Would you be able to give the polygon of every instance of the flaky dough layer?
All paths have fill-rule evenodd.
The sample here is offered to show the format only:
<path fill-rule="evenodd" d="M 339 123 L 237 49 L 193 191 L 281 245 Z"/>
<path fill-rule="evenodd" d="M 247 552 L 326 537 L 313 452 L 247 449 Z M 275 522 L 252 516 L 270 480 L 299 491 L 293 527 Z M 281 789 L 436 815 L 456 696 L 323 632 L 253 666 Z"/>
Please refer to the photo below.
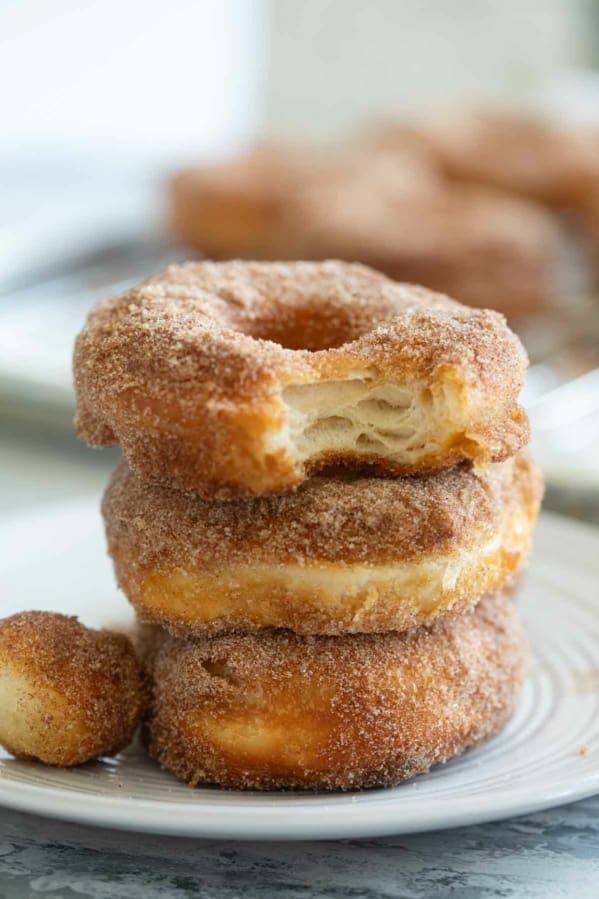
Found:
<path fill-rule="evenodd" d="M 154 663 L 154 701 L 149 723 L 149 752 L 165 768 L 192 784 L 212 784 L 245 789 L 355 789 L 396 784 L 454 756 L 496 733 L 510 715 L 525 670 L 526 642 L 513 602 L 504 595 L 484 599 L 475 610 L 440 624 L 403 634 L 356 635 L 341 637 L 303 637 L 286 632 L 267 631 L 257 635 L 236 635 L 197 641 L 168 640 L 158 651 Z"/>
<path fill-rule="evenodd" d="M 497 590 L 512 576 L 527 555 L 542 491 L 540 475 L 525 452 L 478 473 L 464 465 L 442 473 L 417 478 L 387 479 L 358 476 L 310 479 L 293 494 L 217 503 L 141 482 L 123 463 L 116 471 L 104 497 L 103 510 L 109 547 L 119 584 L 144 620 L 164 625 L 175 633 L 203 635 L 235 630 L 254 631 L 269 627 L 285 627 L 304 634 L 405 630 L 470 606 L 484 593 Z"/>
<path fill-rule="evenodd" d="M 405 474 L 446 468 L 464 459 L 495 462 L 513 455 L 528 439 L 528 422 L 517 401 L 526 366 L 525 351 L 500 314 L 463 307 L 450 299 L 418 287 L 398 284 L 363 266 L 336 262 L 310 263 L 247 263 L 240 262 L 176 265 L 137 288 L 96 306 L 76 342 L 74 366 L 78 404 L 76 422 L 78 433 L 92 445 L 120 444 L 132 469 L 144 479 L 217 498 L 283 492 L 302 482 L 309 474 L 332 464 L 369 465 L 384 473 Z"/>

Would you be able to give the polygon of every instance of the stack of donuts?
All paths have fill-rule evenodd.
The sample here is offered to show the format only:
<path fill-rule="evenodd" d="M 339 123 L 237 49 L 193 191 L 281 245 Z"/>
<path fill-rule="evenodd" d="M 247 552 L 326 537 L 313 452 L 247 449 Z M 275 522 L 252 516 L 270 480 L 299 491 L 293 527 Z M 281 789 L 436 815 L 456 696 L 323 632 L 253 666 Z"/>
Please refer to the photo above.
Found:
<path fill-rule="evenodd" d="M 140 647 L 151 675 L 152 701 L 145 728 L 148 751 L 162 766 L 189 783 L 260 789 L 351 789 L 396 784 L 494 735 L 510 716 L 525 671 L 526 643 L 512 595 L 517 573 L 528 552 L 542 491 L 540 477 L 525 449 L 529 424 L 518 400 L 526 366 L 524 350 L 499 313 L 467 307 L 424 288 L 397 283 L 365 266 L 335 261 L 279 263 L 229 261 L 175 265 L 140 286 L 95 307 L 77 341 L 75 355 L 78 433 L 93 446 L 120 445 L 123 456 L 102 501 L 107 537 L 118 583 L 138 613 Z"/>

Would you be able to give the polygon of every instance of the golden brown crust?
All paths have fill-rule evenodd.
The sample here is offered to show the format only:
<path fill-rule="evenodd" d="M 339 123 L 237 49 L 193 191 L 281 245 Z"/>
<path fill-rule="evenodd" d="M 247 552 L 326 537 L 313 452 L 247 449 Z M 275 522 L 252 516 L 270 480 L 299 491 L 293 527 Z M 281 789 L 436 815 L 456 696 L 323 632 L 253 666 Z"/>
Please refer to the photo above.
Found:
<path fill-rule="evenodd" d="M 383 183 L 374 186 L 365 180 L 347 179 L 345 183 L 318 184 L 298 195 L 289 205 L 278 232 L 277 255 L 286 258 L 359 260 L 397 280 L 421 284 L 446 293 L 471 306 L 493 308 L 509 316 L 517 316 L 537 311 L 544 306 L 550 295 L 558 246 L 558 231 L 550 214 L 535 204 L 500 192 L 474 186 L 443 184 L 421 187 Z"/>
<path fill-rule="evenodd" d="M 121 634 L 87 629 L 76 618 L 48 612 L 23 612 L 1 620 L 0 626 L 0 742 L 15 756 L 38 759 L 48 764 L 66 766 L 78 764 L 101 755 L 112 755 L 129 745 L 148 701 L 145 676 L 129 639 Z"/>
<path fill-rule="evenodd" d="M 460 114 L 440 116 L 413 125 L 401 124 L 382 130 L 373 140 L 377 146 L 395 147 L 403 153 L 407 145 L 414 152 L 420 144 L 430 159 L 431 154 L 448 176 L 459 180 L 472 181 L 511 191 L 553 207 L 578 207 L 583 203 L 589 185 L 599 174 L 596 134 L 590 129 L 554 123 L 547 119 L 499 111 L 471 110 Z"/>
<path fill-rule="evenodd" d="M 181 635 L 260 630 L 265 627 L 287 627 L 299 633 L 342 633 L 408 629 L 470 606 L 485 592 L 497 591 L 517 569 L 527 555 L 542 491 L 540 475 L 526 453 L 478 472 L 464 466 L 415 479 L 380 479 L 363 476 L 315 477 L 288 495 L 218 503 L 141 482 L 122 464 L 116 471 L 104 497 L 103 509 L 109 549 L 119 584 L 144 620 L 158 623 Z"/>
<path fill-rule="evenodd" d="M 398 474 L 446 468 L 464 459 L 501 460 L 515 453 L 528 439 L 528 420 L 517 402 L 527 362 L 522 346 L 498 313 L 470 309 L 423 288 L 398 284 L 365 267 L 337 262 L 309 263 L 236 263 L 195 263 L 171 267 L 138 288 L 97 305 L 76 342 L 74 366 L 78 405 L 76 423 L 79 434 L 92 445 L 120 444 L 131 467 L 141 478 L 211 496 L 223 497 L 281 492 L 302 482 L 308 474 L 333 462 L 370 464 L 384 472 Z M 407 459 L 386 457 L 355 451 L 324 453 L 298 461 L 289 447 L 286 387 L 344 382 L 359 377 L 374 385 L 399 385 L 418 398 L 429 421 L 430 441 Z M 439 437 L 440 420 L 445 429 Z"/>
<path fill-rule="evenodd" d="M 512 600 L 500 595 L 484 599 L 474 611 L 437 625 L 403 634 L 358 635 L 342 637 L 301 637 L 284 631 L 222 637 L 197 642 L 168 640 L 157 654 L 154 671 L 154 701 L 149 723 L 149 752 L 165 768 L 190 784 L 212 783 L 240 789 L 352 789 L 394 785 L 445 761 L 494 734 L 510 716 L 525 668 L 526 641 Z"/>

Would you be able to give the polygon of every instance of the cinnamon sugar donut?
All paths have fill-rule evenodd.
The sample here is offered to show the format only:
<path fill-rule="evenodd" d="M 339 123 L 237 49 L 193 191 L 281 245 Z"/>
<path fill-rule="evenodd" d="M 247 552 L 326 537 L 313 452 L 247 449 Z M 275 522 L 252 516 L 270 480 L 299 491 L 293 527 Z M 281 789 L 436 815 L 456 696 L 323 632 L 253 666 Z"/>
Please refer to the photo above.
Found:
<path fill-rule="evenodd" d="M 290 193 L 313 178 L 322 163 L 316 151 L 291 145 L 261 144 L 239 155 L 222 161 L 189 168 L 178 173 L 171 180 L 169 193 L 170 207 L 169 214 L 171 231 L 177 239 L 202 251 L 205 255 L 220 258 L 231 256 L 263 255 L 264 249 L 269 246 L 278 224 L 280 215 Z"/>
<path fill-rule="evenodd" d="M 526 641 L 513 603 L 507 596 L 499 595 L 482 600 L 475 610 L 435 625 L 401 634 L 392 633 L 335 637 L 303 637 L 284 631 L 268 631 L 255 635 L 239 634 L 197 641 L 169 640 L 159 650 L 154 663 L 154 700 L 149 722 L 149 752 L 161 765 L 192 785 L 211 784 L 244 789 L 352 789 L 394 785 L 456 755 L 495 734 L 510 716 L 525 671 Z"/>
<path fill-rule="evenodd" d="M 172 266 L 140 287 L 97 305 L 76 342 L 74 366 L 78 406 L 76 423 L 79 434 L 93 446 L 119 444 L 133 470 L 144 479 L 214 497 L 271 493 L 288 490 L 331 463 L 369 465 L 384 473 L 401 474 L 443 469 L 463 460 L 499 460 L 509 457 L 528 439 L 528 420 L 517 402 L 526 366 L 525 350 L 499 314 L 467 308 L 419 287 L 398 284 L 366 267 L 341 263 L 204 263 Z"/>
<path fill-rule="evenodd" d="M 510 191 L 555 208 L 578 207 L 584 198 L 590 182 L 599 175 L 599 160 L 596 135 L 591 129 L 559 124 L 546 118 L 497 110 L 467 110 L 461 113 L 437 115 L 413 124 L 401 123 L 383 128 L 372 139 L 376 147 L 395 148 L 402 153 L 408 148 L 414 153 L 420 143 L 428 158 L 432 156 L 449 177 L 488 185 Z"/>
<path fill-rule="evenodd" d="M 424 285 L 447 293 L 470 306 L 493 308 L 511 317 L 533 313 L 544 307 L 551 294 L 555 262 L 558 250 L 558 232 L 550 212 L 523 199 L 475 186 L 443 184 L 436 187 L 420 188 L 348 179 L 314 186 L 298 195 L 289 205 L 278 232 L 277 255 L 283 258 L 324 259 L 331 257 L 364 262 L 395 279 Z"/>
<path fill-rule="evenodd" d="M 23 612 L 0 621 L 0 743 L 13 755 L 63 767 L 79 764 L 102 755 L 113 755 L 129 744 L 144 712 L 148 697 L 144 673 L 128 638 L 121 634 L 91 630 L 79 623 L 76 618 L 48 612 Z"/>
<path fill-rule="evenodd" d="M 589 192 L 587 198 L 583 211 L 583 223 L 585 228 L 587 239 L 587 244 L 591 267 L 595 285 L 599 287 L 599 176 L 594 186 Z M 597 139 L 597 152 L 599 157 L 599 136 Z"/>
<path fill-rule="evenodd" d="M 390 153 L 355 144 L 322 149 L 280 144 L 259 144 L 246 152 L 218 163 L 195 167 L 177 173 L 171 180 L 169 194 L 169 212 L 170 230 L 177 239 L 200 250 L 207 256 L 219 259 L 231 257 L 276 258 L 277 233 L 289 201 L 312 184 L 342 180 L 359 180 L 367 185 L 382 182 L 393 185 L 409 185 L 412 189 L 439 183 L 440 177 L 420 149 L 417 154 L 406 150 Z"/>
<path fill-rule="evenodd" d="M 478 600 L 482 593 L 498 590 L 519 566 L 528 551 L 541 493 L 540 476 L 527 454 L 521 453 L 514 459 L 495 464 L 478 473 L 465 466 L 415 479 L 384 479 L 361 476 L 310 479 L 295 492 L 281 496 L 217 503 L 142 482 L 123 465 L 116 471 L 104 497 L 103 510 L 109 547 L 119 584 L 143 620 L 160 624 L 181 635 L 257 630 L 267 627 L 286 627 L 303 634 L 330 634 L 402 630 L 431 622 L 439 616 L 463 610 Z"/>

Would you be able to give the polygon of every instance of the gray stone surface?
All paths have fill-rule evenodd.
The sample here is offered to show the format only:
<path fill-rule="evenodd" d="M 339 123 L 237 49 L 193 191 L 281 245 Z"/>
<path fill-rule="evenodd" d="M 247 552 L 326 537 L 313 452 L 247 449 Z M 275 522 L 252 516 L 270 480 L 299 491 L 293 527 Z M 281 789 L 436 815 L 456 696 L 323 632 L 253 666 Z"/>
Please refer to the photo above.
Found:
<path fill-rule="evenodd" d="M 448 896 L 463 899 L 575 899 L 596 899 L 599 894 L 599 796 L 576 804 L 504 822 L 421 835 L 320 843 L 242 843 L 169 838 L 116 832 L 51 821 L 6 810 L 0 813 L 0 896 L 4 899 L 88 897 L 92 899 L 186 899 L 197 896 L 206 899 L 256 899 L 264 897 L 291 899 L 358 897 L 365 899 L 441 899 Z"/>

